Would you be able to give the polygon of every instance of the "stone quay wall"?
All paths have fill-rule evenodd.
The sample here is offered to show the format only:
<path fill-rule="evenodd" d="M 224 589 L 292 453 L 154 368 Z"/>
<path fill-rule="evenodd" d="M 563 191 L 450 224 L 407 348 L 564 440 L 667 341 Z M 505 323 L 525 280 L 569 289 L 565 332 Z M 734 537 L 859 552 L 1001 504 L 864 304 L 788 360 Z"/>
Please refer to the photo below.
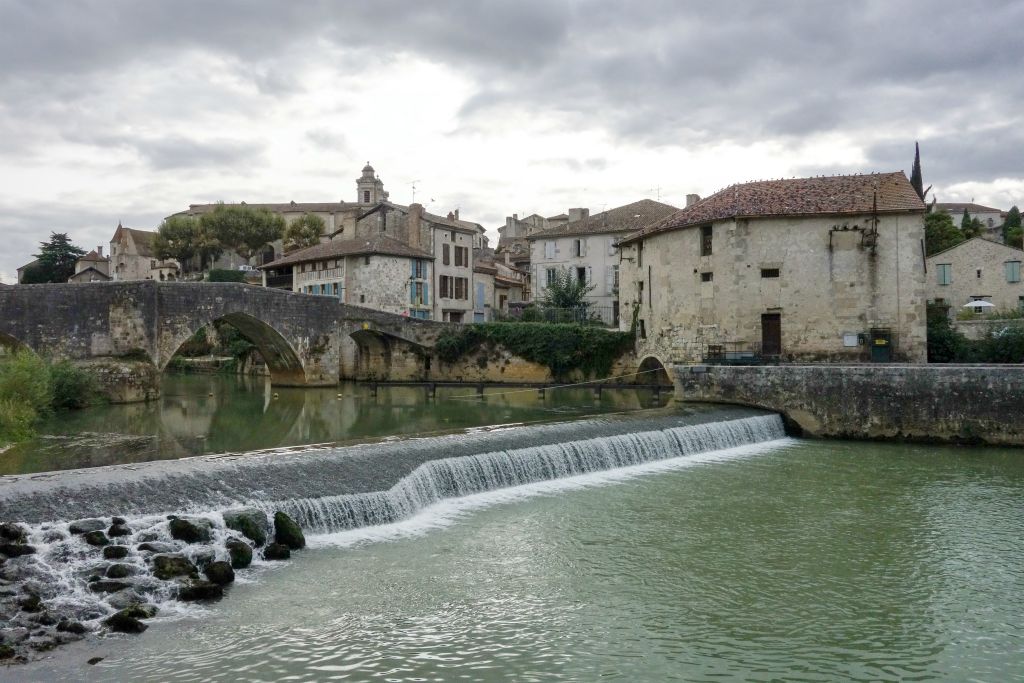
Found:
<path fill-rule="evenodd" d="M 674 365 L 672 370 L 677 401 L 727 403 L 764 408 L 782 413 L 791 432 L 809 437 L 893 440 L 1024 446 L 1024 366 L 918 365 L 817 365 L 741 366 Z"/>

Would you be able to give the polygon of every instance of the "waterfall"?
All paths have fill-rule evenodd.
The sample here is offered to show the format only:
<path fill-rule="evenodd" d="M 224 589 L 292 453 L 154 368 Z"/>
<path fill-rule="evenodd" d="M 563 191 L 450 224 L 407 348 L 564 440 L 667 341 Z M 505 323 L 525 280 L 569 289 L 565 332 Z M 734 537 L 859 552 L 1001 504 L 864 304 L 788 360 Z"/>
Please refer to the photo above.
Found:
<path fill-rule="evenodd" d="M 282 509 L 312 533 L 329 533 L 396 522 L 413 516 L 419 511 L 444 499 L 457 498 L 493 490 L 558 479 L 775 440 L 785 436 L 782 420 L 775 414 L 624 434 L 433 460 L 422 463 L 388 490 L 354 494 L 290 499 L 271 502 L 256 500 L 248 504 L 269 512 Z"/>

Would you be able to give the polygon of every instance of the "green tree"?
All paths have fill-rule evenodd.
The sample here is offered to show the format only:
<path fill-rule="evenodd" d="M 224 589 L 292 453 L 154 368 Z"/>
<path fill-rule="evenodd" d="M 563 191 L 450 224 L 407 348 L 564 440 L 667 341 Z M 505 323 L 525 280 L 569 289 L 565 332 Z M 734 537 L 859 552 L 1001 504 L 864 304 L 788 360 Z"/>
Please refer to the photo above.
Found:
<path fill-rule="evenodd" d="M 910 181 L 918 196 L 919 196 L 923 202 L 931 186 L 926 190 L 923 185 L 923 177 L 921 168 L 919 144 L 915 141 L 915 156 Z"/>
<path fill-rule="evenodd" d="M 1002 231 L 1004 240 L 1008 245 L 1010 241 L 1010 232 L 1016 230 L 1018 234 L 1022 226 L 1021 212 L 1015 204 L 1009 210 L 1002 226 Z"/>
<path fill-rule="evenodd" d="M 159 259 L 176 259 L 181 265 L 184 271 L 188 271 L 191 261 L 196 254 L 198 233 L 200 229 L 199 223 L 195 218 L 188 216 L 172 216 L 161 224 L 153 241 L 154 252 Z"/>
<path fill-rule="evenodd" d="M 965 208 L 962 217 L 960 226 L 960 230 L 967 239 L 980 236 L 982 234 L 984 227 L 979 219 L 971 217 L 966 207 Z"/>
<path fill-rule="evenodd" d="M 961 231 L 957 229 L 950 214 L 945 211 L 933 211 L 925 215 L 925 237 L 926 255 L 930 256 L 957 245 L 966 239 Z"/>
<path fill-rule="evenodd" d="M 588 284 L 577 277 L 574 272 L 566 268 L 562 268 L 555 271 L 555 276 L 552 282 L 547 285 L 540 300 L 541 305 L 546 308 L 568 308 L 575 309 L 579 308 L 586 309 L 590 303 L 585 299 L 586 295 L 594 289 L 596 285 Z"/>
<path fill-rule="evenodd" d="M 86 253 L 82 249 L 72 244 L 67 234 L 52 232 L 50 241 L 41 243 L 41 252 L 34 256 L 41 262 L 36 266 L 32 268 L 29 277 L 34 283 L 57 283 L 66 282 L 75 272 L 75 263 Z"/>
<path fill-rule="evenodd" d="M 325 221 L 317 214 L 306 213 L 288 226 L 285 232 L 284 242 L 287 250 L 300 249 L 318 244 L 325 230 Z"/>
<path fill-rule="evenodd" d="M 263 208 L 254 208 L 243 205 L 230 205 L 220 204 L 211 212 L 203 215 L 200 222 L 211 238 L 215 238 L 221 247 L 232 249 L 247 259 L 267 244 L 283 237 L 285 226 L 284 217 Z"/>

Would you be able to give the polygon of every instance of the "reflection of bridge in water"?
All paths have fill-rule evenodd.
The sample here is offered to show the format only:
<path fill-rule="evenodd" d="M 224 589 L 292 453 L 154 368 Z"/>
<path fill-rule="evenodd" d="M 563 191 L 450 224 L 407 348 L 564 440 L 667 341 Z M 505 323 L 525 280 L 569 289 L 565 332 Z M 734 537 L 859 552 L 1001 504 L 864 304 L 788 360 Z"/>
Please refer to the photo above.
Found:
<path fill-rule="evenodd" d="M 47 357 L 77 360 L 111 357 L 146 359 L 162 371 L 178 349 L 201 328 L 218 320 L 230 323 L 257 347 L 269 369 L 274 385 L 333 385 L 341 378 L 364 379 L 424 379 L 429 371 L 429 355 L 439 333 L 446 325 L 339 303 L 337 299 L 300 294 L 234 283 L 169 283 L 138 281 L 76 284 L 25 285 L 0 289 L 0 343 L 23 345 Z"/>

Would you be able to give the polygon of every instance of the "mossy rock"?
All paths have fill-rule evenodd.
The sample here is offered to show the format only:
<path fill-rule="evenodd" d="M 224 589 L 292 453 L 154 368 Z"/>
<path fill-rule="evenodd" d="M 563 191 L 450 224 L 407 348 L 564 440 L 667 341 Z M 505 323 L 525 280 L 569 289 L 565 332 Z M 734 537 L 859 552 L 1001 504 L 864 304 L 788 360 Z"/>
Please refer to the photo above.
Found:
<path fill-rule="evenodd" d="M 85 533 L 102 530 L 108 526 L 102 519 L 85 519 L 72 522 L 69 526 L 69 532 L 74 535 L 87 534 Z"/>
<path fill-rule="evenodd" d="M 110 560 L 123 559 L 129 554 L 129 549 L 125 546 L 107 546 L 103 548 L 103 557 Z"/>
<path fill-rule="evenodd" d="M 293 550 L 298 550 L 305 547 L 305 540 L 304 535 L 299 525 L 284 512 L 279 511 L 274 514 L 275 543 L 284 545 Z"/>
<path fill-rule="evenodd" d="M 84 534 L 83 538 L 87 544 L 94 546 L 107 546 L 110 542 L 104 531 L 91 531 Z"/>
<path fill-rule="evenodd" d="M 267 540 L 268 524 L 266 516 L 263 512 L 252 508 L 230 511 L 223 513 L 224 522 L 226 527 L 240 533 L 254 542 L 257 547 L 264 545 Z"/>
<path fill-rule="evenodd" d="M 139 618 L 133 615 L 132 608 L 128 608 L 115 613 L 103 622 L 111 631 L 136 634 L 144 632 L 149 626 L 141 622 Z"/>
<path fill-rule="evenodd" d="M 111 537 L 120 537 L 129 536 L 132 534 L 132 530 L 127 525 L 121 524 L 112 524 L 107 531 L 107 535 Z"/>
<path fill-rule="evenodd" d="M 263 550 L 263 558 L 267 560 L 289 560 L 291 552 L 287 545 L 276 543 L 271 543 Z"/>
<path fill-rule="evenodd" d="M 19 557 L 36 553 L 36 549 L 32 545 L 6 543 L 4 544 L 0 544 L 0 555 L 3 555 L 9 558 Z"/>
<path fill-rule="evenodd" d="M 27 538 L 27 533 L 25 529 L 16 523 L 5 522 L 0 524 L 0 539 L 8 541 L 12 543 L 24 543 Z"/>
<path fill-rule="evenodd" d="M 225 542 L 225 547 L 229 554 L 231 561 L 231 565 L 233 569 L 243 569 L 251 565 L 253 554 L 252 547 L 247 543 L 239 539 L 230 539 Z"/>
<path fill-rule="evenodd" d="M 221 586 L 226 585 L 234 581 L 235 577 L 232 566 L 229 562 L 223 561 L 215 561 L 208 565 L 204 570 L 204 574 L 210 582 Z"/>
<path fill-rule="evenodd" d="M 188 576 L 193 577 L 198 575 L 196 566 L 187 558 L 179 554 L 157 554 L 152 559 L 154 568 L 153 573 L 156 578 L 166 580 L 181 576 Z"/>
<path fill-rule="evenodd" d="M 0 660 L 9 659 L 15 656 L 16 652 L 14 648 L 8 645 L 0 645 Z"/>
<path fill-rule="evenodd" d="M 105 573 L 107 578 L 116 579 L 125 578 L 134 574 L 135 573 L 135 569 L 132 565 L 120 563 L 110 564 Z"/>
<path fill-rule="evenodd" d="M 209 542 L 212 538 L 211 523 L 207 520 L 176 518 L 170 520 L 168 524 L 170 533 L 173 539 L 190 543 L 194 543 Z"/>
<path fill-rule="evenodd" d="M 178 594 L 178 599 L 184 601 L 201 601 L 216 600 L 223 597 L 223 590 L 222 586 L 206 580 L 194 580 L 180 587 Z"/>

